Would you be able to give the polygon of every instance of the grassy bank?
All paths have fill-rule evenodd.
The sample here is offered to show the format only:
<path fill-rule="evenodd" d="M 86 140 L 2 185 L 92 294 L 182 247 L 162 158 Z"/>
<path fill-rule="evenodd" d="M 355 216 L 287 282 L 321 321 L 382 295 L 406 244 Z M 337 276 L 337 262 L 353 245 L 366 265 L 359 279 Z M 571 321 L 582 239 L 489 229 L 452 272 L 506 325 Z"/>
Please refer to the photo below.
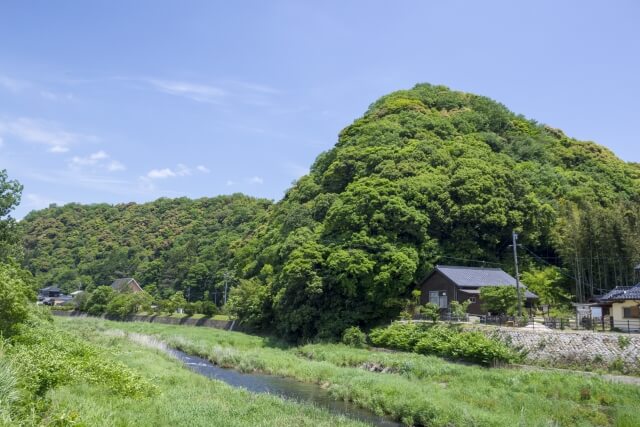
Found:
<path fill-rule="evenodd" d="M 437 425 L 528 426 L 565 425 L 636 426 L 635 409 L 640 398 L 640 388 L 571 374 L 530 372 L 454 364 L 438 358 L 406 353 L 386 353 L 355 349 L 339 345 L 320 344 L 289 348 L 264 338 L 219 330 L 158 324 L 109 322 L 92 319 L 60 319 L 60 324 L 81 334 L 90 335 L 98 331 L 117 329 L 157 336 L 172 346 L 206 358 L 220 365 L 246 371 L 258 371 L 295 378 L 302 381 L 317 383 L 328 389 L 335 398 L 349 400 L 378 413 L 390 415 L 408 424 Z"/>
<path fill-rule="evenodd" d="M 106 331 L 99 333 L 86 322 L 68 321 L 59 329 L 50 324 L 26 331 L 4 349 L 0 348 L 0 426 L 72 426 L 172 426 L 176 425 L 201 426 L 280 426 L 285 425 L 308 426 L 364 426 L 364 424 L 331 414 L 324 410 L 309 405 L 290 402 L 269 395 L 256 395 L 203 377 L 188 370 L 178 361 L 159 351 L 138 345 L 119 334 Z"/>

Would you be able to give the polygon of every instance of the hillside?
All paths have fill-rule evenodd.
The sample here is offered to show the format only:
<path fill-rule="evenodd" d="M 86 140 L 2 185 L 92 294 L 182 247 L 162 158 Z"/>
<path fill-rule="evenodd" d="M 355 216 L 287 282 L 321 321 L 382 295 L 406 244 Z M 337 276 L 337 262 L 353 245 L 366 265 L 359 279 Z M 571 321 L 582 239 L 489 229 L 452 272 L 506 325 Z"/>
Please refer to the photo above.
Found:
<path fill-rule="evenodd" d="M 385 96 L 372 104 L 366 113 L 342 131 L 334 148 L 319 155 L 307 175 L 298 180 L 276 204 L 239 195 L 192 201 L 163 199 L 145 205 L 71 205 L 33 213 L 22 221 L 27 266 L 43 284 L 56 283 L 72 289 L 81 284 L 105 284 L 117 275 L 134 275 L 145 285 L 157 284 L 166 298 L 172 291 L 191 288 L 192 297 L 199 298 L 219 287 L 223 271 L 230 270 L 235 277 L 246 279 L 234 290 L 233 309 L 250 320 L 251 325 L 292 338 L 335 335 L 353 324 L 367 326 L 396 317 L 415 283 L 437 263 L 477 265 L 480 260 L 511 268 L 511 230 L 520 232 L 525 270 L 552 265 L 562 268 L 565 287 L 580 299 L 634 279 L 632 267 L 640 258 L 640 169 L 637 164 L 626 163 L 602 146 L 570 138 L 561 131 L 514 114 L 504 106 L 485 97 L 450 90 L 446 87 L 423 84 Z"/>
<path fill-rule="evenodd" d="M 194 299 L 202 299 L 205 291 L 214 292 L 219 289 L 223 273 L 234 269 L 233 254 L 237 245 L 263 221 L 271 202 L 236 194 L 235 195 L 191 200 L 186 198 L 172 199 L 160 199 L 150 203 L 140 204 L 131 203 L 112 206 L 105 204 L 87 205 L 71 204 L 60 207 L 54 207 L 31 213 L 20 223 L 24 237 L 25 265 L 42 285 L 57 285 L 68 291 L 91 285 L 110 284 L 115 277 L 134 276 L 145 286 L 154 285 L 160 290 L 160 295 L 169 295 L 178 290 L 183 290 Z"/>
<path fill-rule="evenodd" d="M 352 324 L 371 325 L 397 315 L 403 300 L 418 281 L 437 263 L 463 264 L 478 260 L 511 266 L 511 230 L 519 230 L 522 245 L 548 262 L 567 269 L 571 289 L 580 298 L 608 287 L 633 281 L 633 265 L 640 257 L 639 230 L 640 172 L 637 165 L 624 163 L 603 146 L 570 138 L 561 131 L 518 116 L 488 98 L 449 90 L 445 87 L 421 84 L 410 90 L 397 91 L 376 101 L 365 114 L 341 132 L 335 148 L 318 156 L 308 175 L 300 179 L 276 206 L 268 224 L 243 252 L 244 277 L 259 277 L 243 293 L 260 295 L 264 300 L 261 322 L 275 325 L 283 336 L 332 336 Z M 524 263 L 547 265 L 525 252 Z"/>

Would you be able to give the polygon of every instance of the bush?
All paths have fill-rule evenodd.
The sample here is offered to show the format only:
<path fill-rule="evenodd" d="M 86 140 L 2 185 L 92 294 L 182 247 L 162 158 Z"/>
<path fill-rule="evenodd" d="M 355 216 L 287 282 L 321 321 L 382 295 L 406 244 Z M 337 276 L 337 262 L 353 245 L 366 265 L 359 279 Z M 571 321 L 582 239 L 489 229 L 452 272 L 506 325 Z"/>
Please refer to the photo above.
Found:
<path fill-rule="evenodd" d="M 342 343 L 352 347 L 361 348 L 366 346 L 367 337 L 365 333 L 361 331 L 359 327 L 355 326 L 346 329 L 342 335 Z"/>
<path fill-rule="evenodd" d="M 120 363 L 112 361 L 103 357 L 103 351 L 48 324 L 36 321 L 24 326 L 12 340 L 12 345 L 7 353 L 15 368 L 18 378 L 18 385 L 28 396 L 43 397 L 50 388 L 80 380 L 88 383 L 105 385 L 111 392 L 121 395 L 135 397 L 154 394 L 157 390 L 155 386 Z"/>
<path fill-rule="evenodd" d="M 415 352 L 425 355 L 431 355 L 489 365 L 500 362 L 507 363 L 517 360 L 517 354 L 502 342 L 492 339 L 479 332 L 463 331 L 454 326 L 405 324 L 395 323 L 388 327 L 372 331 L 369 337 L 372 343 L 376 346 L 405 351 Z"/>
<path fill-rule="evenodd" d="M 16 266 L 5 264 L 0 264 L 0 334 L 4 336 L 9 336 L 14 333 L 15 327 L 28 319 L 30 312 L 30 300 L 34 297 L 33 293 L 25 282 L 22 277 L 23 273 Z"/>

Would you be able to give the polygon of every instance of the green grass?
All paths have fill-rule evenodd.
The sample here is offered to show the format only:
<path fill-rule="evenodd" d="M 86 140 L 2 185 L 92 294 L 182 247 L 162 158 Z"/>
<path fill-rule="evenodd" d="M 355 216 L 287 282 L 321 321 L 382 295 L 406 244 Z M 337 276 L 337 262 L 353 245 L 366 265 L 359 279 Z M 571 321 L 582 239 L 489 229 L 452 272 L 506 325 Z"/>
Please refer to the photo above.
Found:
<path fill-rule="evenodd" d="M 317 344 L 290 348 L 266 338 L 208 328 L 142 323 L 125 323 L 102 321 L 94 319 L 58 319 L 59 324 L 76 332 L 88 334 L 114 329 L 153 335 L 186 352 L 204 357 L 220 365 L 246 371 L 257 371 L 289 377 L 323 385 L 335 398 L 352 401 L 379 414 L 388 414 L 408 424 L 472 426 L 543 426 L 554 425 L 637 426 L 636 408 L 640 398 L 640 387 L 610 383 L 595 377 L 585 377 L 575 374 L 525 371 L 454 364 L 438 358 L 408 353 L 389 353 L 350 348 L 342 345 Z M 380 370 L 386 368 L 385 373 L 371 372 L 365 368 L 373 368 Z"/>
<path fill-rule="evenodd" d="M 60 322 L 69 332 L 105 349 L 104 358 L 115 359 L 143 377 L 153 382 L 161 390 L 157 395 L 147 398 L 133 398 L 129 396 L 113 394 L 107 387 L 80 382 L 53 389 L 46 395 L 50 400 L 50 413 L 55 414 L 45 421 L 51 424 L 61 423 L 65 420 L 87 426 L 283 426 L 363 426 L 364 424 L 334 415 L 310 405 L 286 401 L 273 396 L 253 394 L 201 376 L 183 367 L 181 363 L 159 351 L 143 347 L 115 334 L 110 334 L 103 329 L 101 334 L 88 327 L 91 322 Z"/>

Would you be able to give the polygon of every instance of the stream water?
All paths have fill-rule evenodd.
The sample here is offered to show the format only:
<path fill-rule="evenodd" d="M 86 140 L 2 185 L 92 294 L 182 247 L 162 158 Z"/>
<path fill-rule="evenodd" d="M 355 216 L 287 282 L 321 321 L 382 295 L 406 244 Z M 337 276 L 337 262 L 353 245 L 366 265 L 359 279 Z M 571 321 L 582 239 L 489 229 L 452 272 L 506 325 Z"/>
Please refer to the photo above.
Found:
<path fill-rule="evenodd" d="M 190 369 L 209 378 L 220 380 L 232 386 L 243 388 L 254 393 L 267 393 L 279 396 L 284 398 L 301 402 L 309 402 L 326 409 L 333 413 L 340 414 L 350 418 L 359 420 L 375 426 L 386 427 L 401 427 L 401 424 L 387 418 L 381 417 L 367 410 L 350 403 L 333 399 L 328 391 L 315 384 L 304 383 L 292 379 L 268 375 L 243 373 L 232 369 L 227 369 L 219 367 L 202 358 L 190 355 L 178 350 L 172 349 L 168 351 L 184 363 Z"/>

